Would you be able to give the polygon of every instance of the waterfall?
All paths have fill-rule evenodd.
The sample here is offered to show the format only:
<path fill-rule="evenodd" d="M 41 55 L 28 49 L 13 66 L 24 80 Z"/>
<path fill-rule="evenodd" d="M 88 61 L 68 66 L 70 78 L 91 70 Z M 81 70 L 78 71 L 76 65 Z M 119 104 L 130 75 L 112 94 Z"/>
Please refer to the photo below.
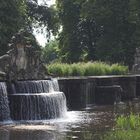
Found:
<path fill-rule="evenodd" d="M 14 120 L 38 120 L 51 119 L 60 117 L 64 117 L 66 113 L 66 99 L 64 93 L 59 91 L 59 87 L 58 83 L 56 79 L 52 79 L 54 80 L 43 80 L 33 81 L 35 80 L 29 81 L 18 81 L 12 85 L 13 89 L 13 94 L 9 95 L 10 105 L 11 114 L 11 118 Z"/>
<path fill-rule="evenodd" d="M 52 79 L 52 83 L 54 91 L 59 91 L 60 90 L 59 87 L 58 80 L 56 79 Z"/>
<path fill-rule="evenodd" d="M 10 120 L 10 114 L 9 103 L 7 95 L 7 90 L 5 82 L 0 82 L 0 121 L 5 121 Z"/>
<path fill-rule="evenodd" d="M 33 94 L 40 93 L 49 93 L 57 91 L 59 91 L 59 87 L 57 79 L 53 79 L 51 80 L 41 80 L 33 81 L 35 80 L 29 81 L 19 81 L 15 82 L 12 86 L 13 90 L 12 88 L 14 94 L 21 93 L 21 94 L 28 93 L 28 94 L 35 93 Z"/>

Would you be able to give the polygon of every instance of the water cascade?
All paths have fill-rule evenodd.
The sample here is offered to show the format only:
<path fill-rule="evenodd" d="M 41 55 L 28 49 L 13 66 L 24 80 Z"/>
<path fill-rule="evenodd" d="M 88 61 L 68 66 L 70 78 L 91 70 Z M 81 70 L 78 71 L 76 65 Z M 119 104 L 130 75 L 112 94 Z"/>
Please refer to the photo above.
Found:
<path fill-rule="evenodd" d="M 55 80 L 40 80 L 34 81 L 36 80 L 28 81 L 19 81 L 15 82 L 12 86 L 12 94 L 9 95 L 10 106 L 11 114 L 11 118 L 14 120 L 38 120 L 51 119 L 55 118 L 64 117 L 66 113 L 66 99 L 64 93 L 59 91 L 59 88 L 57 80 L 53 79 Z"/>
<path fill-rule="evenodd" d="M 0 82 L 0 121 L 5 121 L 10 120 L 10 114 L 9 103 L 7 95 L 7 91 L 5 82 Z"/>

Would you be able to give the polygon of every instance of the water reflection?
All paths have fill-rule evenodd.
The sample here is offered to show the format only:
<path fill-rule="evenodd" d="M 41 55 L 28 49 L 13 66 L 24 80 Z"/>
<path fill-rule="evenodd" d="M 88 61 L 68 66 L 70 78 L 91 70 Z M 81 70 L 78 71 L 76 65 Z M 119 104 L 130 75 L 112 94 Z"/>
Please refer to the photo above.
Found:
<path fill-rule="evenodd" d="M 100 136 L 101 136 L 108 131 L 112 130 L 115 124 L 114 121 L 116 116 L 122 114 L 127 114 L 133 111 L 133 112 L 138 113 L 140 112 L 140 105 L 139 101 L 135 100 L 132 102 L 122 103 L 112 106 L 92 106 L 94 107 L 84 109 L 80 111 L 76 111 L 68 112 L 67 116 L 66 118 L 46 121 L 40 121 L 26 122 L 26 124 L 19 124 L 19 122 L 16 122 L 16 125 L 6 126 L 4 126 L 0 127 L 0 140 L 100 140 Z"/>
<path fill-rule="evenodd" d="M 4 130 L 0 130 L 0 139 L 3 140 L 10 140 L 9 133 L 9 131 Z"/>
<path fill-rule="evenodd" d="M 5 131 L 1 130 L 3 131 L 0 131 L 0 140 L 70 140 L 74 139 L 79 140 L 93 140 L 93 138 L 97 140 L 99 140 L 100 134 L 96 133 L 95 135 L 95 133 L 91 133 L 91 131 L 84 130 L 82 131 L 75 131 L 71 130 L 71 132 L 63 133 L 52 132 L 44 131 L 18 131 L 14 130 L 13 132 L 13 130 Z"/>
<path fill-rule="evenodd" d="M 17 131 L 15 130 L 3 131 L 4 130 L 0 131 L 0 140 L 63 140 L 63 135 L 61 138 L 61 135 L 53 132 L 39 131 Z"/>

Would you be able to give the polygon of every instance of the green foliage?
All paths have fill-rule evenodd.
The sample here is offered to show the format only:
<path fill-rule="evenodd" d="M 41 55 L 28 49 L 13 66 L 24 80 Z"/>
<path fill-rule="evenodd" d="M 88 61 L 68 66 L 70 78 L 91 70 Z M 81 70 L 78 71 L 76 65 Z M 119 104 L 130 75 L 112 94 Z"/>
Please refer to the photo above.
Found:
<path fill-rule="evenodd" d="M 132 130 L 137 128 L 140 127 L 140 116 L 139 115 L 135 115 L 131 113 L 129 116 L 125 116 L 123 115 L 117 118 L 116 123 L 116 127 L 121 129 L 126 130 L 131 129 Z"/>
<path fill-rule="evenodd" d="M 128 67 L 122 65 L 116 64 L 111 65 L 101 62 L 93 62 L 95 63 L 90 62 L 86 63 L 82 62 L 80 63 L 75 63 L 71 64 L 63 63 L 53 63 L 48 66 L 48 70 L 49 72 L 55 74 L 53 75 L 62 76 L 89 76 L 110 75 L 118 75 L 127 74 L 128 72 Z"/>
<path fill-rule="evenodd" d="M 45 63 L 49 63 L 56 60 L 57 59 L 58 59 L 59 54 L 58 41 L 56 40 L 52 40 L 54 41 L 49 41 L 51 42 L 47 43 L 45 47 L 42 47 L 42 59 L 44 62 Z"/>
<path fill-rule="evenodd" d="M 140 138 L 140 117 L 139 115 L 135 115 L 131 113 L 129 116 L 123 116 L 123 115 L 117 118 L 116 121 L 116 125 L 115 130 L 104 135 L 101 139 L 106 140 L 139 140 Z"/>
<path fill-rule="evenodd" d="M 26 31 L 27 30 L 31 32 L 33 32 L 33 28 L 36 27 L 40 27 L 46 28 L 47 36 L 48 37 L 50 36 L 50 32 L 55 33 L 58 28 L 59 24 L 57 16 L 57 14 L 54 7 L 49 7 L 49 8 L 45 5 L 38 5 L 37 0 L 3 0 L 1 1 L 0 2 L 0 51 L 0 55 L 4 54 L 9 48 L 8 49 L 8 44 L 10 41 L 12 36 L 20 30 L 22 29 Z"/>
<path fill-rule="evenodd" d="M 23 28 L 26 23 L 26 4 L 24 0 L 20 0 L 16 1 L 17 0 L 5 0 L 7 1 L 2 0 L 0 3 L 0 48 L 1 52 L 0 50 L 0 55 L 4 53 L 8 50 L 8 46 L 7 45 L 9 42 L 13 34 L 17 32 L 20 28 Z"/>
<path fill-rule="evenodd" d="M 126 71 L 128 71 L 128 67 L 121 65 L 117 64 L 113 64 L 110 69 L 111 69 L 112 74 L 115 75 L 119 75 L 120 73 L 125 74 L 126 74 Z"/>
<path fill-rule="evenodd" d="M 62 27 L 62 31 L 59 36 L 60 52 L 61 52 L 62 60 L 65 62 L 76 62 L 86 60 L 91 61 L 99 60 L 107 62 L 116 63 L 122 63 L 131 67 L 133 63 L 134 59 L 135 48 L 140 46 L 140 11 L 138 7 L 140 6 L 140 2 L 137 0 L 105 0 L 90 0 L 86 1 L 82 0 L 57 0 L 57 8 L 60 20 Z M 86 57 L 82 57 L 86 55 Z"/>
<path fill-rule="evenodd" d="M 45 37 L 49 38 L 52 32 L 55 36 L 59 33 L 58 37 L 58 41 L 59 47 L 47 47 L 43 50 L 47 55 L 43 55 L 45 61 L 48 62 L 51 58 L 50 53 L 55 52 L 55 58 L 59 54 L 60 61 L 67 63 L 71 63 L 83 61 L 102 61 L 114 63 L 121 63 L 129 66 L 130 67 L 132 66 L 134 58 L 135 48 L 140 46 L 140 9 L 139 11 L 140 4 L 139 0 L 87 0 L 89 1 L 81 0 L 56 0 L 56 6 L 49 7 L 46 5 L 39 5 L 36 0 L 4 0 L 0 2 L 0 50 L 1 48 L 0 55 L 6 52 L 8 49 L 7 45 L 13 35 L 21 29 L 27 29 L 31 31 L 33 30 L 33 27 L 38 27 L 42 29 L 42 33 L 45 28 L 46 30 Z M 115 74 L 119 73 L 119 69 L 113 72 Z M 49 54 L 49 58 L 45 58 L 48 54 Z M 110 70 L 107 70 L 109 74 Z M 48 50 L 48 52 L 44 50 Z"/>
<path fill-rule="evenodd" d="M 69 69 L 71 69 L 71 76 L 84 76 L 85 71 L 84 67 L 84 63 L 73 63 L 70 67 Z"/>
<path fill-rule="evenodd" d="M 111 74 L 111 72 L 110 65 L 107 64 L 102 62 L 98 62 L 90 63 L 90 62 L 86 64 L 85 73 L 86 76 L 97 75 L 107 75 Z"/>
<path fill-rule="evenodd" d="M 140 132 L 139 134 L 140 130 L 140 129 L 136 129 L 138 130 L 130 130 L 124 131 L 126 130 L 120 130 L 110 133 L 106 135 L 102 138 L 100 139 L 103 140 L 139 140 L 140 138 Z"/>
<path fill-rule="evenodd" d="M 60 20 L 62 27 L 62 32 L 60 32 L 59 37 L 59 46 L 60 50 L 61 58 L 63 62 L 77 62 L 81 60 L 82 58 L 83 50 L 84 49 L 80 47 L 80 41 L 79 37 L 80 35 L 77 27 L 78 27 L 80 15 L 80 5 L 76 3 L 75 4 L 75 0 L 57 0 L 57 9 Z"/>
<path fill-rule="evenodd" d="M 32 0 L 30 1 L 28 0 L 27 3 L 27 12 L 29 20 L 30 21 L 29 24 L 31 28 L 33 27 L 37 27 L 41 29 L 42 33 L 43 33 L 43 30 L 46 29 L 46 32 L 44 34 L 46 34 L 47 39 L 48 38 L 50 37 L 50 33 L 56 34 L 57 30 L 58 32 L 59 25 L 57 13 L 55 7 L 51 6 L 52 7 L 49 7 L 45 4 L 39 5 L 36 0 Z"/>
<path fill-rule="evenodd" d="M 56 75 L 58 75 L 62 76 L 63 75 L 64 67 L 62 64 L 60 68 L 60 65 L 56 63 L 55 65 L 48 66 L 48 70 L 50 74 L 50 72 Z"/>
<path fill-rule="evenodd" d="M 109 61 L 114 63 L 118 62 L 122 62 L 130 66 L 133 64 L 133 59 L 135 48 L 138 46 L 134 46 L 135 41 L 133 40 L 132 39 L 133 36 L 135 32 L 135 27 L 136 25 L 129 19 L 130 15 L 130 10 L 129 12 L 130 4 L 129 6 L 130 1 L 128 0 L 121 1 L 121 0 L 116 1 L 114 0 L 107 0 L 106 2 L 102 0 L 101 1 L 97 1 L 96 0 L 95 5 L 97 9 L 94 14 L 93 16 L 95 16 L 95 21 L 99 24 L 103 26 L 103 30 L 102 34 L 97 43 L 96 50 L 96 51 L 98 58 L 99 59 L 103 61 Z M 92 15 L 87 15 L 90 16 Z"/>

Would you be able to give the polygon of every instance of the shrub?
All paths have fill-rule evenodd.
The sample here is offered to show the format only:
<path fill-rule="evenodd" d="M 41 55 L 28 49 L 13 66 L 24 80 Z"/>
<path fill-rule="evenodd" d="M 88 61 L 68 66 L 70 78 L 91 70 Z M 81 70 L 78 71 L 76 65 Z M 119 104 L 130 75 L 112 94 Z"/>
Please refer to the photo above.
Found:
<path fill-rule="evenodd" d="M 111 69 L 111 74 L 114 75 L 119 75 L 121 72 L 121 74 L 125 74 L 128 73 L 128 67 L 117 64 L 113 64 L 110 69 Z"/>
<path fill-rule="evenodd" d="M 115 130 L 104 135 L 101 139 L 104 140 L 139 140 L 140 138 L 140 117 L 139 115 L 135 115 L 131 113 L 129 116 L 123 116 L 123 115 L 117 118 L 116 121 L 116 125 Z"/>
<path fill-rule="evenodd" d="M 70 70 L 71 68 L 72 73 L 70 74 L 73 74 L 69 76 L 84 76 L 85 75 L 85 71 L 84 64 L 80 63 L 75 63 L 70 65 L 69 66 Z M 64 76 L 65 76 L 65 75 L 64 74 Z"/>
<path fill-rule="evenodd" d="M 117 123 L 116 126 L 117 128 L 124 129 L 124 130 L 131 129 L 132 130 L 133 129 L 137 129 L 135 128 L 140 127 L 140 116 L 139 115 L 135 115 L 131 113 L 129 116 L 123 116 L 123 115 L 117 118 L 116 123 Z"/>
<path fill-rule="evenodd" d="M 108 75 L 123 75 L 128 73 L 128 68 L 129 67 L 118 64 L 109 65 L 109 64 L 101 62 L 89 62 L 87 63 L 81 62 L 77 63 L 70 64 L 64 63 L 53 63 L 48 66 L 48 68 L 49 72 L 55 75 L 60 76 L 91 76 Z"/>

